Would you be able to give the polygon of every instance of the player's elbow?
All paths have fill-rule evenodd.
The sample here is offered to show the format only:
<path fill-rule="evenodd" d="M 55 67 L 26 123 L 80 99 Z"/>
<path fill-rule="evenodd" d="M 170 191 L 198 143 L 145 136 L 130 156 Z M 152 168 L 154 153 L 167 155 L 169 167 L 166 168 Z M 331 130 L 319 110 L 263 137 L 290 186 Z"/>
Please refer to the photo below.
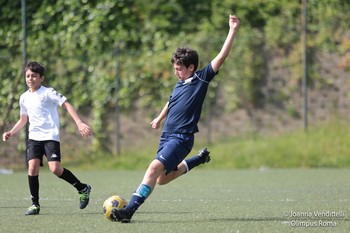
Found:
<path fill-rule="evenodd" d="M 224 62 L 226 58 L 222 57 L 217 57 L 216 59 L 212 61 L 211 66 L 212 64 L 212 68 L 214 72 L 218 72 L 220 68 Z"/>

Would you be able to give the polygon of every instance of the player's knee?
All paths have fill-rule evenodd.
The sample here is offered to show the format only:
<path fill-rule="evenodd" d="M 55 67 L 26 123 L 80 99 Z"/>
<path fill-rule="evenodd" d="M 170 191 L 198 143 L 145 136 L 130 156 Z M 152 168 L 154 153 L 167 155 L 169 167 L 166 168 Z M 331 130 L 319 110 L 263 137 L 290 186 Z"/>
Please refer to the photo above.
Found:
<path fill-rule="evenodd" d="M 55 175 L 59 177 L 60 176 L 62 175 L 63 171 L 64 170 L 60 167 L 54 166 L 55 167 L 50 167 L 50 171 Z"/>
<path fill-rule="evenodd" d="M 154 160 L 150 165 L 148 168 L 147 174 L 148 173 L 151 175 L 149 176 L 154 176 L 158 177 L 160 174 L 164 172 L 164 165 L 159 162 L 158 160 Z"/>
<path fill-rule="evenodd" d="M 40 160 L 38 159 L 32 159 L 28 161 L 28 175 L 33 176 L 37 176 L 39 174 L 40 166 Z"/>
<path fill-rule="evenodd" d="M 48 161 L 50 171 L 55 175 L 59 177 L 61 176 L 64 170 L 60 163 L 61 162 L 54 161 L 50 161 L 49 163 Z"/>
<path fill-rule="evenodd" d="M 49 170 L 55 175 L 58 176 L 60 176 L 59 171 L 58 173 L 58 169 L 55 168 L 54 170 L 53 168 Z"/>
<path fill-rule="evenodd" d="M 31 176 L 37 176 L 39 173 L 39 169 L 34 167 L 29 167 L 28 170 L 28 175 Z"/>

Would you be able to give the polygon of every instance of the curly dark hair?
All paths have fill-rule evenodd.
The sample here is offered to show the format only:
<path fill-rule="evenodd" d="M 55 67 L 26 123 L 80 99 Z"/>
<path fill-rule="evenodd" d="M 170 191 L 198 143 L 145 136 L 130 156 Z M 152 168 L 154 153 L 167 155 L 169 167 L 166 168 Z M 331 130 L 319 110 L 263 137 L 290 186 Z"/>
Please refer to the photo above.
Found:
<path fill-rule="evenodd" d="M 173 54 L 171 59 L 171 63 L 173 64 L 184 65 L 187 69 L 192 63 L 194 66 L 194 70 L 197 70 L 198 65 L 199 61 L 198 55 L 197 51 L 186 47 L 182 47 L 184 48 L 177 48 L 175 52 Z"/>

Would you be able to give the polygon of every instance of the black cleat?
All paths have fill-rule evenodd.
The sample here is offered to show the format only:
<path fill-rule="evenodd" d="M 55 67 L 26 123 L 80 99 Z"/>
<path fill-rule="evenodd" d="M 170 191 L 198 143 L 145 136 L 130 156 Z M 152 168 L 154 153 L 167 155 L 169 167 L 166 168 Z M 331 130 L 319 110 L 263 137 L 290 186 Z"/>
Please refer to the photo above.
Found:
<path fill-rule="evenodd" d="M 80 205 L 80 209 L 84 209 L 89 203 L 90 194 L 91 190 L 91 186 L 89 185 L 87 185 L 84 189 L 78 192 L 79 194 Z"/>
<path fill-rule="evenodd" d="M 40 206 L 38 205 L 34 205 L 34 204 L 28 208 L 25 214 L 26 215 L 38 215 L 40 211 Z"/>
<path fill-rule="evenodd" d="M 132 214 L 128 212 L 125 208 L 123 209 L 119 209 L 113 208 L 115 209 L 112 209 L 110 217 L 112 221 L 119 221 L 123 223 L 129 223 L 131 220 Z"/>
<path fill-rule="evenodd" d="M 207 150 L 207 148 L 203 148 L 203 149 L 199 151 L 198 155 L 202 158 L 203 162 L 201 163 L 205 164 L 203 163 L 208 163 L 210 160 L 211 159 L 209 153 L 210 155 L 210 151 Z"/>

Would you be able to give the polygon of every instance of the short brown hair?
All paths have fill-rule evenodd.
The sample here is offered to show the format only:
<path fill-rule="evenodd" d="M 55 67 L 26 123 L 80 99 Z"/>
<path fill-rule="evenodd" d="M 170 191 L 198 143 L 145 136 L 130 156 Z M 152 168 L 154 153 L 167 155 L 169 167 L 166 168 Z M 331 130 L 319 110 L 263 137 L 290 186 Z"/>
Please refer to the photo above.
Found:
<path fill-rule="evenodd" d="M 187 69 L 192 63 L 194 66 L 194 70 L 197 70 L 199 60 L 197 51 L 186 47 L 182 47 L 184 48 L 177 48 L 175 52 L 173 53 L 171 61 L 172 64 L 184 65 Z"/>

